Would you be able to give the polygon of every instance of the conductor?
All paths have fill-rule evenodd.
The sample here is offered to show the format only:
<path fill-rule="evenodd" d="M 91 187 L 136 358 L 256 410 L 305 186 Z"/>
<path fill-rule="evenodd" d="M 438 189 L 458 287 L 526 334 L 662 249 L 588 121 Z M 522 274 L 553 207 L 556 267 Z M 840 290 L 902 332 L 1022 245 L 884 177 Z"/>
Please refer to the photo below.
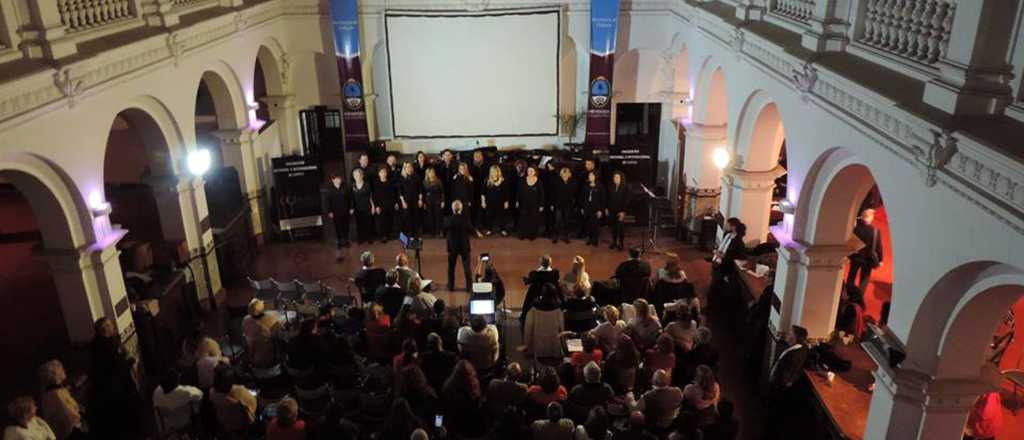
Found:
<path fill-rule="evenodd" d="M 463 205 L 460 200 L 456 200 L 451 203 L 452 214 L 444 219 L 443 227 L 447 238 L 448 264 L 448 291 L 455 291 L 454 275 L 456 260 L 461 257 L 467 292 L 471 288 L 470 249 L 470 236 L 475 230 L 468 216 L 463 210 Z"/>

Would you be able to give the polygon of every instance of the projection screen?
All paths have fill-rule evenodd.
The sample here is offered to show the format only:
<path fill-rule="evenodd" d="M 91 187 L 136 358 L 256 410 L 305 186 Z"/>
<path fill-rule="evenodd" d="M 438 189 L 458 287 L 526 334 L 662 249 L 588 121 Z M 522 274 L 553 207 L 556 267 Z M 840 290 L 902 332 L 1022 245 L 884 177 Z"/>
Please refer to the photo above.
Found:
<path fill-rule="evenodd" d="M 418 137 L 555 136 L 558 130 L 558 99 L 560 15 L 558 10 L 508 10 L 497 12 L 471 13 L 464 12 L 388 11 L 385 20 L 392 117 L 395 137 Z"/>

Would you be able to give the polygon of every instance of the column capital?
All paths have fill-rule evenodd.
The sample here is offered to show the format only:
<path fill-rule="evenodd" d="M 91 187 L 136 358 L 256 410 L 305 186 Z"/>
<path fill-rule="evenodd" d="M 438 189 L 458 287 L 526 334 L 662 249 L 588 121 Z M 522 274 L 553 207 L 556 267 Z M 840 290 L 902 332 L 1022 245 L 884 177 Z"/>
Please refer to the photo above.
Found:
<path fill-rule="evenodd" d="M 725 141 L 727 138 L 727 124 L 715 125 L 691 121 L 683 123 L 686 137 L 698 140 L 711 141 Z"/>
<path fill-rule="evenodd" d="M 95 267 L 101 266 L 113 258 L 117 258 L 120 253 L 116 245 L 127 235 L 128 231 L 123 229 L 114 229 L 95 243 L 76 249 L 57 249 L 39 248 L 33 252 L 33 257 L 45 261 L 53 273 L 75 273 Z"/>
<path fill-rule="evenodd" d="M 257 132 L 249 128 L 243 128 L 241 129 L 226 129 L 213 131 L 212 133 L 221 143 L 221 145 L 239 145 L 239 146 L 251 144 Z"/>
<path fill-rule="evenodd" d="M 911 369 L 903 368 L 899 369 L 891 380 L 881 380 L 876 372 L 876 382 L 887 387 L 896 400 L 922 407 L 931 413 L 960 413 L 971 408 L 979 395 L 999 389 L 999 373 L 994 367 L 982 368 L 977 377 L 963 378 L 936 378 L 927 373 Z"/>
<path fill-rule="evenodd" d="M 274 109 L 275 107 L 288 108 L 292 108 L 295 104 L 295 94 L 285 94 L 283 95 L 268 95 L 264 97 L 260 98 L 270 106 L 270 109 Z"/>
<path fill-rule="evenodd" d="M 766 171 L 751 171 L 734 167 L 725 170 L 723 176 L 723 184 L 745 190 L 771 190 L 775 185 L 775 180 L 787 172 L 780 164 L 774 168 Z"/>
<path fill-rule="evenodd" d="M 845 265 L 847 256 L 852 252 L 848 246 L 844 245 L 810 245 L 797 241 L 793 241 L 778 248 L 779 257 L 784 258 L 791 263 L 801 265 L 810 268 L 817 268 L 840 269 Z"/>

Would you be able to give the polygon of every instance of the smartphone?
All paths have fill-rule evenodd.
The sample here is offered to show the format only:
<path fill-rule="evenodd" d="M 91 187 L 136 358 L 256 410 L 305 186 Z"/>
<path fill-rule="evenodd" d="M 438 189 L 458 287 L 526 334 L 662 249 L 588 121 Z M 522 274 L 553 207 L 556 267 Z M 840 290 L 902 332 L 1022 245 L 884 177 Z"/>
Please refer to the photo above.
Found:
<path fill-rule="evenodd" d="M 480 259 L 484 261 L 488 261 L 490 258 L 490 257 L 489 253 L 482 253 L 480 257 Z"/>
<path fill-rule="evenodd" d="M 443 415 L 435 415 L 435 419 L 434 423 L 435 427 L 439 428 L 443 426 Z"/>

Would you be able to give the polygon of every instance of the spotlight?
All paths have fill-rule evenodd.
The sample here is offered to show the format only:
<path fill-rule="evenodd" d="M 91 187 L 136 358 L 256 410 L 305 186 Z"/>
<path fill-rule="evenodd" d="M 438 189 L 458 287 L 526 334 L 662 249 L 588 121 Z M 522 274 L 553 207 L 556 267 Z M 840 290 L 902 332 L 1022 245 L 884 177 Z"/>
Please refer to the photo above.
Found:
<path fill-rule="evenodd" d="M 189 153 L 186 160 L 188 169 L 194 176 L 203 176 L 210 168 L 212 159 L 209 150 L 205 149 L 198 149 Z"/>
<path fill-rule="evenodd" d="M 723 170 L 728 166 L 731 160 L 731 156 L 729 152 L 723 147 L 718 147 L 713 151 L 712 156 L 712 160 L 714 164 L 718 169 Z"/>

